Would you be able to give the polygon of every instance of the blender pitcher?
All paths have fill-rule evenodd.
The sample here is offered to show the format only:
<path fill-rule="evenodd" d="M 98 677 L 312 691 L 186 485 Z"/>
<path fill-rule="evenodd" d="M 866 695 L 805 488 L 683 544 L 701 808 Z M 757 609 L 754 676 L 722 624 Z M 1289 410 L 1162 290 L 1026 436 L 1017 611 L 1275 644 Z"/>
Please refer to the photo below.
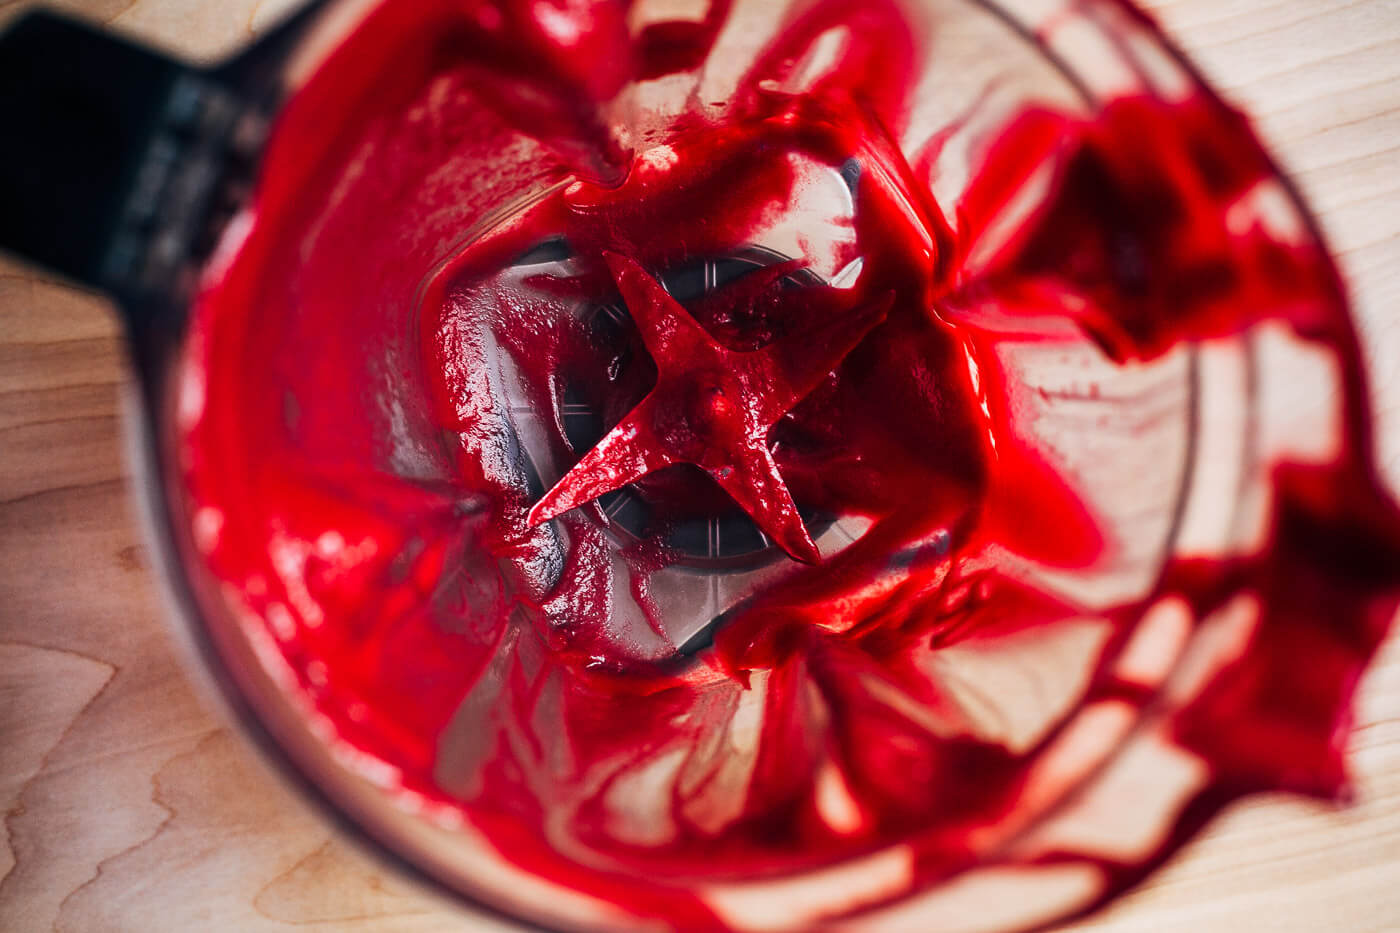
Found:
<path fill-rule="evenodd" d="M 1147 19 L 1125 4 L 903 0 L 864 4 L 714 0 L 710 3 L 311 3 L 227 63 L 195 67 L 48 13 L 26 15 L 0 37 L 0 245 L 113 297 L 133 351 L 138 482 L 179 636 L 261 753 L 349 833 L 478 912 L 556 929 L 1026 929 L 1093 908 L 1134 882 L 1234 796 L 1268 788 L 1336 796 L 1344 785 L 1334 727 L 1393 610 L 1399 521 L 1372 468 L 1364 385 L 1342 288 L 1311 219 L 1240 117 L 1214 97 Z M 1296 398 L 1331 390 L 1338 405 L 1299 419 Z M 1331 563 L 1299 539 L 1373 556 Z"/>

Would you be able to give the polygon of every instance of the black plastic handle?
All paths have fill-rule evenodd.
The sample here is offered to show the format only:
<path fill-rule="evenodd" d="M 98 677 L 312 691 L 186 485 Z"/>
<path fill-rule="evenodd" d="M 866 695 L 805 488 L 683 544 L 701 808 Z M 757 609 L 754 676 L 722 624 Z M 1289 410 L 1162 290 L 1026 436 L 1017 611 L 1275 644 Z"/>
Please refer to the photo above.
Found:
<path fill-rule="evenodd" d="M 177 159 L 179 146 L 162 139 L 172 127 L 176 98 L 201 85 L 199 73 L 168 58 L 73 21 L 44 13 L 27 15 L 0 39 L 0 123 L 8 140 L 0 148 L 0 245 L 85 284 L 115 292 L 127 291 L 118 249 L 132 249 L 132 227 L 145 227 L 138 214 L 158 212 L 159 164 Z M 144 204 L 130 203 L 139 191 Z"/>
<path fill-rule="evenodd" d="M 280 102 L 281 63 L 323 3 L 312 2 L 228 63 L 210 68 L 192 66 L 74 20 L 47 12 L 30 13 L 0 36 L 0 247 L 116 297 L 131 323 L 142 324 L 152 317 L 179 315 L 197 273 L 224 224 L 246 193 L 271 113 Z"/>

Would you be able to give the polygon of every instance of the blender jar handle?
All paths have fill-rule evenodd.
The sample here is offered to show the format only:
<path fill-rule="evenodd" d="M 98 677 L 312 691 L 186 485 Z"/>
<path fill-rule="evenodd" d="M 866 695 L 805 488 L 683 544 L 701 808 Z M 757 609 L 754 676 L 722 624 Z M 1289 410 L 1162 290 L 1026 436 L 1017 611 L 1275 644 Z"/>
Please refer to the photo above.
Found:
<path fill-rule="evenodd" d="M 29 13 L 0 37 L 0 247 L 114 296 L 133 327 L 164 320 L 178 326 L 199 270 L 226 221 L 245 199 L 270 116 L 279 101 L 278 66 L 322 4 L 312 1 L 248 49 L 222 65 L 206 68 L 190 65 L 82 23 L 47 12 Z"/>
<path fill-rule="evenodd" d="M 113 294 L 126 306 L 146 296 L 145 292 L 169 290 L 174 274 L 162 281 L 160 265 L 172 246 L 172 209 L 178 211 L 180 163 L 210 130 L 209 100 L 220 93 L 199 70 L 72 20 L 42 12 L 24 17 L 0 38 L 0 123 L 8 140 L 0 149 L 0 245 L 77 281 Z"/>

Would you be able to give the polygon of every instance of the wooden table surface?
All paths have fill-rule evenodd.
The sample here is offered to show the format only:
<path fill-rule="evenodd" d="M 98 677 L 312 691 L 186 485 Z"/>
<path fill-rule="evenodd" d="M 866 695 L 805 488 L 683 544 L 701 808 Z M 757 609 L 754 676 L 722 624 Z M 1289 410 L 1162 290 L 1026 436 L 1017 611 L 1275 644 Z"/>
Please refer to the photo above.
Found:
<path fill-rule="evenodd" d="M 113 317 L 103 303 L 0 257 L 0 818 L 0 931 L 391 931 L 483 929 L 335 836 L 256 762 L 193 692 L 161 621 L 155 581 L 136 524 L 121 446 L 117 400 L 127 372 Z M 1149 5 L 1223 92 L 1249 110 L 1320 216 L 1354 290 L 1382 415 L 1381 461 L 1397 488 L 1400 482 L 1400 0 L 1154 0 Z M 1357 804 L 1337 810 L 1291 799 L 1256 799 L 1235 807 L 1139 890 L 1072 929 L 1103 931 L 1400 931 L 1400 637 L 1393 638 L 1364 683 L 1350 749 L 1360 795 Z M 213 54 L 237 45 L 269 24 L 286 2 L 265 0 L 72 0 L 75 11 L 187 53 Z M 0 0 L 0 22 L 21 5 Z"/>

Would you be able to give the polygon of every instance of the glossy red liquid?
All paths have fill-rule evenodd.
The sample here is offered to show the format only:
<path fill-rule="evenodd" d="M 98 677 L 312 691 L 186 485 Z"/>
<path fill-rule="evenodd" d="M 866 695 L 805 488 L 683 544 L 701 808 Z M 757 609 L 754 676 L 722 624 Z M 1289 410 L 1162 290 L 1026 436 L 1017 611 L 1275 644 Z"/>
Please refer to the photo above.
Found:
<path fill-rule="evenodd" d="M 1027 804 L 1029 775 L 1072 709 L 1024 744 L 991 735 L 938 673 L 939 652 L 1057 629 L 1086 611 L 984 560 L 991 550 L 1069 572 L 1101 563 L 1116 543 L 1047 454 L 1018 434 L 995 348 L 1001 340 L 1064 340 L 1042 322 L 1069 319 L 1116 363 L 1157 360 L 1179 346 L 1276 320 L 1341 363 L 1344 441 L 1332 463 L 1277 463 L 1268 543 L 1252 553 L 1171 563 L 1143 598 L 1097 612 L 1106 627 L 1075 708 L 1107 697 L 1145 711 L 1155 697 L 1114 677 L 1113 661 L 1152 605 L 1175 594 L 1201 619 L 1243 593 L 1258 599 L 1260 616 L 1250 649 L 1172 717 L 1173 740 L 1209 765 L 1211 778 L 1147 857 L 1122 863 L 1092 856 L 1116 890 L 1236 794 L 1279 787 L 1333 797 L 1345 786 L 1340 749 L 1353 684 L 1391 622 L 1400 580 L 1400 517 L 1375 478 L 1357 349 L 1334 269 L 1319 247 L 1230 222 L 1230 210 L 1274 173 L 1244 121 L 1212 98 L 1115 100 L 1090 117 L 1026 108 L 984 145 L 960 203 L 935 204 L 924 174 L 938 144 L 906 155 L 895 141 L 927 41 L 892 4 L 813 3 L 760 52 L 720 116 L 698 103 L 637 140 L 613 135 L 607 116 L 621 87 L 701 66 L 730 11 L 718 1 L 700 21 L 652 24 L 632 37 L 621 5 L 593 2 L 561 15 L 518 3 L 388 7 L 349 41 L 287 108 L 269 153 L 250 229 L 210 280 L 197 309 L 183 447 L 197 540 L 247 625 L 264 626 L 297 686 L 347 743 L 395 769 L 395 784 L 463 812 L 507 858 L 538 874 L 687 929 L 724 926 L 694 882 L 784 874 L 907 843 L 914 869 L 894 899 L 977 863 L 987 828 L 1014 823 Z M 562 430 L 563 384 L 578 388 L 612 428 L 653 398 L 640 452 L 584 466 L 630 480 L 663 521 L 740 507 L 807 560 L 793 506 L 768 512 L 776 474 L 797 503 L 872 523 L 859 539 L 813 566 L 783 560 L 692 660 L 645 653 L 607 626 L 621 593 L 630 591 L 660 639 L 666 631 L 648 582 L 679 559 L 656 539 L 620 546 L 591 498 L 617 482 L 578 484 L 555 523 L 539 524 L 490 371 L 503 353 L 517 369 L 532 407 L 551 416 L 550 451 L 571 463 L 584 457 Z M 601 347 L 565 308 L 624 297 L 635 319 L 645 277 L 740 249 L 804 195 L 799 165 L 825 166 L 847 178 L 853 209 L 841 264 L 863 260 L 854 282 L 786 287 L 778 280 L 807 261 L 748 275 L 685 306 L 713 362 L 806 351 L 810 365 L 785 361 L 727 385 L 748 411 L 780 396 L 759 427 L 769 447 L 731 482 L 720 438 L 734 411 L 652 391 L 690 364 L 632 332 L 625 349 L 637 363 L 614 379 L 617 347 Z M 561 237 L 570 245 L 574 273 L 502 289 L 492 278 L 541 241 Z M 796 93 L 782 90 L 817 37 L 841 25 L 852 31 L 836 64 Z M 990 232 L 1016 198 L 1049 173 L 1039 206 L 993 243 Z M 650 767 L 666 779 L 660 797 L 626 783 Z M 509 204 L 520 206 L 504 224 L 483 222 Z"/>

